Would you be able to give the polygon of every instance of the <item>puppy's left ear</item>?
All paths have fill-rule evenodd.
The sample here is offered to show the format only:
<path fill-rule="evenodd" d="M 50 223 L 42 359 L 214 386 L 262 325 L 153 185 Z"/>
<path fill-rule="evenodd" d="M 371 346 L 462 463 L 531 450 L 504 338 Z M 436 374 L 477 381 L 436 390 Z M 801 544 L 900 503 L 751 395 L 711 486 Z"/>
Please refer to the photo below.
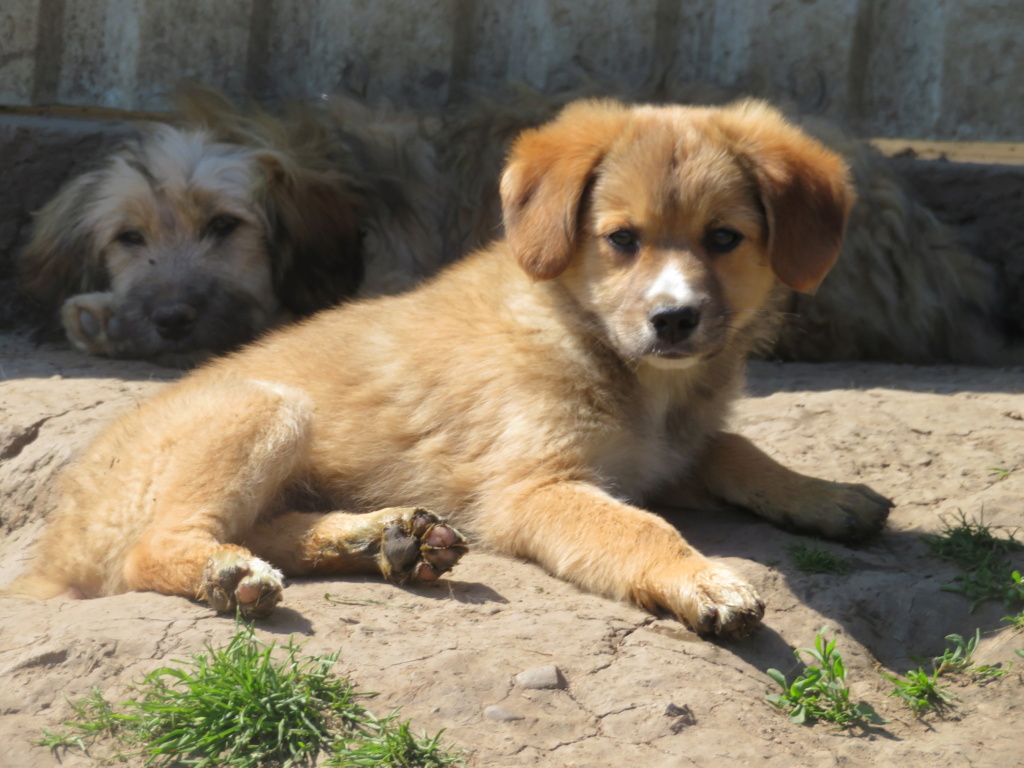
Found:
<path fill-rule="evenodd" d="M 565 270 L 575 249 L 579 226 L 580 205 L 588 183 L 597 165 L 622 131 L 628 117 L 628 109 L 618 102 L 593 100 L 571 104 L 551 123 L 522 133 L 513 145 L 500 184 L 505 233 L 514 255 L 524 270 L 533 277 L 541 280 L 554 278 Z"/>
<path fill-rule="evenodd" d="M 360 232 L 353 197 L 342 177 L 331 172 L 312 170 L 300 166 L 289 157 L 278 152 L 266 151 L 256 155 L 265 172 L 265 186 L 262 192 L 263 204 L 268 220 L 275 293 L 283 306 L 294 314 L 305 315 L 333 305 L 356 293 L 362 282 L 364 271 Z"/>
<path fill-rule="evenodd" d="M 838 258 L 849 212 L 856 198 L 843 158 L 786 121 L 778 111 L 760 101 L 745 101 L 722 109 L 720 126 L 749 166 L 756 180 L 768 220 L 768 248 L 773 272 L 782 283 L 800 292 L 814 293 Z"/>

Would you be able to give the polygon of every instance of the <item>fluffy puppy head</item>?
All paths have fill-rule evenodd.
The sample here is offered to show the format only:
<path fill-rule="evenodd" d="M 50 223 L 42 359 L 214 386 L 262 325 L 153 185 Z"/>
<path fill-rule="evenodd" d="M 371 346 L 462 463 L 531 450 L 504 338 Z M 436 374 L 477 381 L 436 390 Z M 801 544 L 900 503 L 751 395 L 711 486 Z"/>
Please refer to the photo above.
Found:
<path fill-rule="evenodd" d="M 358 235 L 342 182 L 327 173 L 304 168 L 285 152 L 216 141 L 209 132 L 156 125 L 107 160 L 103 167 L 73 179 L 37 216 L 30 243 L 18 261 L 22 288 L 52 312 L 79 294 L 103 295 L 107 315 L 66 331 L 92 351 L 113 356 L 150 359 L 172 365 L 188 364 L 251 340 L 285 313 L 304 314 L 328 305 L 357 290 L 362 272 Z M 65 324 L 75 314 L 64 312 Z"/>
<path fill-rule="evenodd" d="M 538 280 L 557 280 L 594 319 L 615 351 L 625 360 L 666 368 L 683 368 L 716 355 L 770 307 L 779 285 L 806 292 L 815 290 L 836 260 L 853 194 L 843 160 L 786 122 L 777 111 L 758 101 L 744 101 L 724 108 L 629 106 L 607 101 L 587 101 L 568 106 L 553 123 L 524 133 L 513 147 L 501 184 L 506 236 L 523 270 Z"/>

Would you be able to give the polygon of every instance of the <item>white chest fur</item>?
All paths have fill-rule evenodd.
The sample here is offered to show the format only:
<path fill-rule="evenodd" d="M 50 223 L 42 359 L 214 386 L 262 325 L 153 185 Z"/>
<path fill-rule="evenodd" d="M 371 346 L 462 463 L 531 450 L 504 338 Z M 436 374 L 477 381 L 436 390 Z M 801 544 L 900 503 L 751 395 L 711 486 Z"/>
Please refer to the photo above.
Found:
<path fill-rule="evenodd" d="M 624 418 L 595 449 L 594 464 L 606 490 L 619 497 L 639 501 L 667 483 L 685 474 L 692 465 L 709 431 L 717 426 L 719 405 L 711 398 L 702 397 L 698 392 L 700 365 L 687 370 L 662 370 L 642 364 L 638 371 L 634 394 L 623 404 Z"/>

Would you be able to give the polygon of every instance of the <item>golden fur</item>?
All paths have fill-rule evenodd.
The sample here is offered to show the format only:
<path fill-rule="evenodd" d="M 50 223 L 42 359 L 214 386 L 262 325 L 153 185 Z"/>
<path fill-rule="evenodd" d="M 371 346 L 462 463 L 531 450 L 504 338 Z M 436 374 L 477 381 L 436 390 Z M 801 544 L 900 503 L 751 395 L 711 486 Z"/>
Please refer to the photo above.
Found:
<path fill-rule="evenodd" d="M 186 128 L 153 123 L 105 160 L 102 167 L 73 179 L 37 214 L 31 239 L 18 261 L 20 284 L 63 329 L 76 348 L 98 355 L 149 359 L 169 365 L 187 365 L 242 344 L 280 321 L 329 306 L 358 290 L 363 270 L 355 195 L 343 174 L 327 165 L 316 133 L 260 115 L 246 118 L 216 93 L 194 88 L 180 96 L 193 119 Z"/>
<path fill-rule="evenodd" d="M 328 310 L 199 370 L 112 425 L 65 477 L 63 496 L 31 574 L 14 591 L 42 596 L 70 593 L 89 597 L 139 589 L 208 599 L 215 608 L 265 616 L 281 598 L 281 576 L 363 570 L 411 580 L 434 579 L 460 558 L 465 538 L 498 552 L 531 560 L 590 591 L 672 612 L 698 632 L 743 636 L 758 624 L 764 607 L 754 587 L 693 549 L 673 526 L 637 505 L 684 484 L 788 526 L 830 537 L 861 538 L 881 528 L 891 504 L 866 487 L 810 478 L 785 469 L 743 438 L 721 431 L 730 405 L 740 390 L 745 357 L 765 334 L 765 314 L 787 289 L 814 290 L 834 264 L 852 197 L 844 162 L 757 101 L 722 108 L 628 107 L 612 101 L 587 101 L 571 105 L 551 124 L 527 132 L 516 142 L 500 183 L 507 237 L 459 262 L 416 291 Z M 295 511 L 298 498 L 312 495 L 326 512 Z M 441 512 L 448 524 L 412 507 L 421 504 Z"/>

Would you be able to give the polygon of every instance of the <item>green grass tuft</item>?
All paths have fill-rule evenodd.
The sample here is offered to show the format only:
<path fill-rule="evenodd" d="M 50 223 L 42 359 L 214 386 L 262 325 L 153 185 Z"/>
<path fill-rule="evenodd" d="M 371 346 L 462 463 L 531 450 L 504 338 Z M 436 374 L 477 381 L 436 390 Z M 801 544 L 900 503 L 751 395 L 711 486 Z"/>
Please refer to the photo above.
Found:
<path fill-rule="evenodd" d="M 243 626 L 223 649 L 207 648 L 176 667 L 163 667 L 148 674 L 135 688 L 138 698 L 113 708 L 96 689 L 73 707 L 77 719 L 65 722 L 65 732 L 45 731 L 38 743 L 56 749 L 78 749 L 83 751 L 104 742 L 113 749 L 125 747 L 146 758 L 146 765 L 249 768 L 272 765 L 284 768 L 309 763 L 321 752 L 328 754 L 328 765 L 372 766 L 376 768 L 446 768 L 462 761 L 440 744 L 440 735 L 414 737 L 408 721 L 400 722 L 395 714 L 378 720 L 358 702 L 372 694 L 356 693 L 348 682 L 330 675 L 338 656 L 301 656 L 293 637 L 283 646 L 258 642 L 250 626 Z"/>
<path fill-rule="evenodd" d="M 828 550 L 816 544 L 809 545 L 799 542 L 788 547 L 787 551 L 798 570 L 806 573 L 840 575 L 848 574 L 851 570 L 846 562 Z"/>
<path fill-rule="evenodd" d="M 1024 602 L 1024 588 L 1019 571 L 1012 571 L 1008 554 L 1024 550 L 1024 546 L 1015 539 L 1015 531 L 1004 538 L 993 535 L 991 528 L 980 521 L 968 520 L 965 514 L 960 510 L 958 523 L 952 525 L 948 524 L 940 535 L 927 535 L 923 538 L 934 556 L 954 563 L 964 571 L 953 580 L 957 583 L 945 586 L 944 590 L 962 594 L 972 601 L 969 611 L 973 611 L 980 603 L 989 600 L 1001 600 L 1008 606 L 1016 602 Z"/>

